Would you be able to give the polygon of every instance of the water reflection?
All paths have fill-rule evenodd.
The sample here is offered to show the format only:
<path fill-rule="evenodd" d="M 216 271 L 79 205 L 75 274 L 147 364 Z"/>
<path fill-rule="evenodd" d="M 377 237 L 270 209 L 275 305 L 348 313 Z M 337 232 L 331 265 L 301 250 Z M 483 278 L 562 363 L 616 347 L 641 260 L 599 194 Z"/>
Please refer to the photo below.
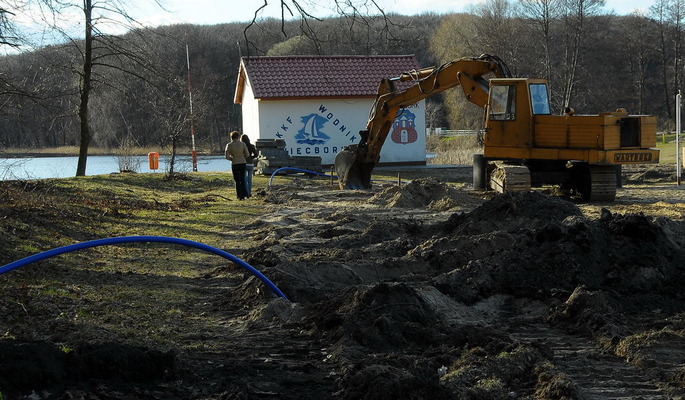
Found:
<path fill-rule="evenodd" d="M 0 158 L 0 180 L 8 180 L 17 179 L 21 180 L 74 177 L 79 157 L 72 157 L 38 157 L 16 158 Z M 115 156 L 89 156 L 86 168 L 86 175 L 99 175 L 119 172 L 119 158 Z M 198 172 L 205 172 L 230 171 L 230 162 L 221 156 L 198 156 Z M 165 173 L 169 166 L 169 156 L 160 156 L 159 169 L 154 171 L 149 169 L 147 156 L 136 156 L 132 163 L 138 173 Z M 177 156 L 174 168 L 175 172 L 192 172 L 192 161 L 190 156 Z"/>

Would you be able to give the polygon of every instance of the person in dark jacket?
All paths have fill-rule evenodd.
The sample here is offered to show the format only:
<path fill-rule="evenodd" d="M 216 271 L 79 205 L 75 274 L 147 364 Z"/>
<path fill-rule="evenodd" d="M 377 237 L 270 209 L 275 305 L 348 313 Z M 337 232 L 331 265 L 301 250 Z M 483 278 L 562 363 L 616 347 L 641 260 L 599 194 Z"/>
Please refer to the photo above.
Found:
<path fill-rule="evenodd" d="M 240 141 L 241 134 L 235 130 L 230 133 L 231 142 L 226 145 L 225 152 L 225 158 L 231 161 L 231 167 L 233 176 L 236 186 L 237 199 L 242 200 L 248 197 L 245 186 L 245 180 L 246 158 L 250 156 L 246 144 Z"/>
<path fill-rule="evenodd" d="M 246 189 L 247 197 L 251 197 L 252 179 L 254 172 L 254 162 L 258 154 L 256 148 L 250 141 L 249 137 L 245 133 L 241 137 L 241 141 L 245 144 L 248 150 L 249 155 L 246 159 L 245 187 Z"/>

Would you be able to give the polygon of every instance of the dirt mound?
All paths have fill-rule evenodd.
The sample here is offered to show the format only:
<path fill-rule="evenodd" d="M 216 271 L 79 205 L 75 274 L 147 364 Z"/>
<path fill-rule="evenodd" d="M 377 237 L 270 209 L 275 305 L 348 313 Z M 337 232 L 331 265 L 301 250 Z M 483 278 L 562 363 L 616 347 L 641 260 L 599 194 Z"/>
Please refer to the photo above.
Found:
<path fill-rule="evenodd" d="M 613 323 L 613 319 L 616 314 L 616 309 L 612 307 L 608 298 L 603 292 L 599 291 L 594 292 L 588 291 L 585 287 L 581 286 L 576 288 L 566 301 L 552 310 L 548 319 L 555 323 L 562 324 L 575 330 L 593 336 L 601 336 L 610 338 L 619 334 L 616 327 Z"/>
<path fill-rule="evenodd" d="M 628 166 L 623 167 L 624 169 L 624 181 L 628 183 L 659 182 L 671 182 L 675 181 L 675 171 L 673 167 L 665 165 L 652 165 L 646 168 L 632 168 Z"/>
<path fill-rule="evenodd" d="M 676 282 L 683 282 L 683 254 L 679 251 L 677 241 L 671 238 L 666 222 L 638 214 L 614 215 L 607 211 L 600 220 L 587 220 L 574 204 L 538 193 L 522 193 L 517 195 L 501 195 L 487 202 L 471 213 L 454 215 L 442 226 L 447 235 L 430 238 L 412 251 L 412 255 L 430 263 L 437 270 L 448 271 L 434 278 L 437 287 L 462 301 L 473 302 L 498 292 L 530 297 L 549 296 L 552 291 L 561 290 L 570 294 L 578 285 L 586 285 L 590 290 L 611 289 L 627 292 L 638 290 L 651 290 L 673 288 Z"/>
<path fill-rule="evenodd" d="M 580 396 L 568 376 L 549 365 L 553 355 L 543 346 L 520 344 L 499 330 L 510 323 L 508 317 L 525 315 L 522 298 L 542 305 L 532 314 L 558 328 L 594 338 L 610 350 L 631 332 L 623 319 L 623 314 L 650 312 L 655 308 L 675 313 L 683 302 L 670 303 L 685 281 L 685 256 L 681 250 L 683 223 L 632 213 L 621 214 L 602 209 L 597 219 L 587 218 L 575 203 L 538 191 L 497 195 L 469 212 L 458 211 L 443 220 L 418 223 L 412 216 L 345 211 L 327 217 L 322 214 L 302 227 L 308 241 L 292 240 L 300 235 L 295 228 L 289 236 L 262 243 L 247 254 L 256 265 L 263 258 L 269 273 L 302 308 L 296 311 L 281 304 L 262 306 L 268 297 L 256 298 L 255 282 L 242 286 L 236 293 L 253 294 L 240 297 L 258 310 L 249 318 L 267 324 L 271 321 L 308 327 L 305 331 L 327 344 L 325 362 L 338 366 L 336 385 L 342 398 L 400 398 L 411 391 L 416 397 L 493 399 L 510 398 L 526 392 L 530 398 L 576 398 Z M 448 195 L 442 184 L 429 180 L 421 180 L 405 187 L 387 189 L 373 197 L 374 203 L 392 208 L 403 204 L 423 208 Z M 637 355 L 635 346 L 624 346 Z"/>
<path fill-rule="evenodd" d="M 568 217 L 581 216 L 582 212 L 575 204 L 557 197 L 550 196 L 539 192 L 514 192 L 499 195 L 484 203 L 468 214 L 456 214 L 452 216 L 445 226 L 445 230 L 453 230 L 459 233 L 470 235 L 500 230 L 510 231 L 522 228 L 529 229 L 545 225 L 551 222 L 560 222 Z"/>
<path fill-rule="evenodd" d="M 393 186 L 385 189 L 372 197 L 369 202 L 387 207 L 412 208 L 426 208 L 437 211 L 445 211 L 453 208 L 474 205 L 482 201 L 467 194 L 434 178 L 423 178 L 413 180 L 408 184 L 399 187 Z"/>
<path fill-rule="evenodd" d="M 427 294 L 431 289 L 408 283 L 382 283 L 352 288 L 327 301 L 308 307 L 308 323 L 312 324 L 318 336 L 326 337 L 332 345 L 327 361 L 345 365 L 345 372 L 339 382 L 342 398 L 355 399 L 419 398 L 448 399 L 454 398 L 454 394 L 441 378 L 446 367 L 460 353 L 462 348 L 473 345 L 498 351 L 509 345 L 502 335 L 478 326 L 452 326 L 436 311 L 444 306 Z M 477 378 L 458 389 L 460 393 L 471 385 L 477 385 Z"/>
<path fill-rule="evenodd" d="M 7 391 L 17 388 L 40 388 L 35 385 L 43 385 L 47 386 L 61 382 L 67 376 L 66 367 L 66 354 L 54 345 L 46 342 L 24 342 L 11 339 L 0 341 L 0 387 Z"/>
<path fill-rule="evenodd" d="M 435 370 L 426 368 L 422 369 L 410 365 L 406 366 L 402 365 L 402 360 L 379 360 L 375 362 L 357 366 L 346 375 L 342 383 L 343 389 L 341 393 L 344 399 L 366 399 L 373 400 L 396 399 L 427 399 L 450 399 L 450 392 L 440 385 Z M 403 364 L 412 364 L 412 359 L 405 359 Z M 400 364 L 400 366 L 388 364 Z"/>
<path fill-rule="evenodd" d="M 359 345 L 377 350 L 406 349 L 416 345 L 435 341 L 428 336 L 435 335 L 435 328 L 439 321 L 437 317 L 417 294 L 414 288 L 405 284 L 384 284 L 368 287 L 364 286 L 356 288 L 344 296 L 339 297 L 330 307 L 335 309 L 326 311 L 327 316 L 319 323 L 319 327 L 328 330 L 337 327 L 336 335 L 340 338 L 350 339 Z"/>

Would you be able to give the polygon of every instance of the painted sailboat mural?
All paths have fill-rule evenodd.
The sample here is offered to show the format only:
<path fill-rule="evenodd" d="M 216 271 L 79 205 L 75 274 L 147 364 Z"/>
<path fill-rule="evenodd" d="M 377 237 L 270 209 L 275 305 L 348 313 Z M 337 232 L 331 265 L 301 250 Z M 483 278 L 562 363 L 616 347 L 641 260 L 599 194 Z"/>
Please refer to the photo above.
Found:
<path fill-rule="evenodd" d="M 327 119 L 315 113 L 300 117 L 303 124 L 303 128 L 299 130 L 295 137 L 298 144 L 318 145 L 326 143 L 330 138 L 329 136 L 322 132 L 323 127 L 328 121 Z"/>

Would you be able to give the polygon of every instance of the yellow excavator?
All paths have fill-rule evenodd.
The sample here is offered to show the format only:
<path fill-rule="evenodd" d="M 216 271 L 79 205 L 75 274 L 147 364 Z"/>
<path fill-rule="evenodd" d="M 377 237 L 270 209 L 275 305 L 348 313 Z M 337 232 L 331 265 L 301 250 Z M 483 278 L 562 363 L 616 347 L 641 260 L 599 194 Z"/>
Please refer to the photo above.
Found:
<path fill-rule="evenodd" d="M 656 117 L 647 115 L 630 115 L 624 109 L 591 115 L 576 115 L 570 108 L 562 115 L 552 115 L 548 82 L 543 78 L 513 78 L 505 63 L 496 56 L 483 55 L 476 58 L 464 58 L 439 66 L 403 73 L 398 77 L 382 79 L 365 130 L 360 132 L 360 143 L 345 147 L 335 158 L 335 168 L 341 189 L 371 189 L 371 173 L 379 161 L 381 149 L 395 118 L 403 108 L 453 87 L 460 86 L 468 100 L 484 109 L 483 154 L 474 155 L 473 177 L 474 189 L 481 190 L 489 188 L 499 191 L 530 190 L 531 186 L 547 184 L 558 185 L 570 193 L 577 194 L 590 201 L 614 201 L 620 166 L 626 164 L 659 163 L 659 151 L 656 147 Z M 398 90 L 398 82 L 414 82 L 408 87 Z"/>

